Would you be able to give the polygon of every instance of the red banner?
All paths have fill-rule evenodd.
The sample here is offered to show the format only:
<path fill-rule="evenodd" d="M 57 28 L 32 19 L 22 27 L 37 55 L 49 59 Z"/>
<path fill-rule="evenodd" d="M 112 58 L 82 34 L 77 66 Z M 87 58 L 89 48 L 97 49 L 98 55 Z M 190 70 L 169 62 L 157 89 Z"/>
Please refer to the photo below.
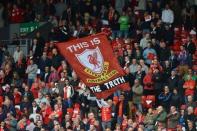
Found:
<path fill-rule="evenodd" d="M 60 52 L 66 59 L 75 71 L 80 78 L 89 88 L 96 96 L 98 98 L 106 98 L 110 95 L 115 91 L 118 90 L 130 90 L 129 85 L 127 81 L 128 81 L 123 70 L 120 66 L 118 62 L 116 57 L 113 54 L 113 52 L 109 41 L 105 35 L 103 34 L 98 34 L 90 36 L 70 41 L 61 43 L 58 43 L 57 46 Z"/>

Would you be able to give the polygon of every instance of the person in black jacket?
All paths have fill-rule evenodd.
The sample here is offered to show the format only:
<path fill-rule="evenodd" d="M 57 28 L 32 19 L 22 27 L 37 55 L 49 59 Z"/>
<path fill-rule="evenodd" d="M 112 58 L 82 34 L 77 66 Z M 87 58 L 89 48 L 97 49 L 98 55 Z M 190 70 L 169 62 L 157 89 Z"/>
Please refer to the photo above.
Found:
<path fill-rule="evenodd" d="M 39 60 L 38 67 L 39 68 L 41 72 L 40 71 L 41 75 L 42 77 L 42 75 L 45 71 L 45 67 L 50 67 L 51 65 L 51 58 L 50 60 L 47 56 L 47 52 L 43 52 L 43 55 L 41 56 Z"/>
<path fill-rule="evenodd" d="M 117 36 L 118 38 L 119 28 L 119 23 L 118 22 L 119 18 L 118 13 L 115 12 L 114 16 L 110 22 L 110 26 L 112 30 L 112 37 L 114 40 Z"/>
<path fill-rule="evenodd" d="M 153 73 L 153 79 L 152 77 L 154 85 L 154 86 L 156 93 L 156 95 L 160 94 L 161 93 L 163 84 L 161 83 L 163 82 L 162 79 L 162 75 L 159 71 L 158 69 L 155 69 Z M 158 96 L 156 96 L 156 97 L 157 97 Z"/>
<path fill-rule="evenodd" d="M 163 36 L 165 43 L 166 41 L 167 46 L 171 46 L 173 44 L 174 38 L 174 32 L 172 28 L 167 25 L 166 25 L 164 30 L 163 31 L 163 35 L 162 38 Z"/>
<path fill-rule="evenodd" d="M 188 42 L 185 44 L 185 48 L 188 53 L 188 61 L 190 68 L 192 66 L 192 62 L 193 54 L 195 54 L 196 48 L 195 44 L 192 42 L 192 37 L 188 37 L 187 40 Z"/>
<path fill-rule="evenodd" d="M 170 53 L 169 59 L 170 65 L 172 69 L 177 67 L 178 63 L 177 57 L 174 52 L 175 51 L 171 50 Z"/>
<path fill-rule="evenodd" d="M 169 89 L 172 91 L 173 89 L 178 87 L 178 83 L 179 79 L 177 76 L 175 71 L 173 69 L 171 72 L 171 76 L 169 77 L 167 82 L 168 84 Z"/>
<path fill-rule="evenodd" d="M 53 54 L 52 59 L 52 63 L 53 67 L 57 68 L 56 69 L 61 65 L 61 61 L 64 60 L 62 58 L 58 53 L 56 48 L 53 48 L 52 52 Z"/>
<path fill-rule="evenodd" d="M 42 111 L 41 110 L 41 108 L 37 105 L 35 101 L 32 102 L 32 106 L 29 110 L 29 113 L 31 114 L 34 113 Z"/>
<path fill-rule="evenodd" d="M 163 76 L 163 81 L 164 79 L 163 83 L 168 83 L 167 80 L 168 82 L 168 78 L 169 78 L 171 73 L 171 69 L 169 61 L 165 61 L 163 67 L 163 74 L 162 72 Z"/>
<path fill-rule="evenodd" d="M 176 88 L 172 90 L 174 91 L 173 92 L 171 98 L 170 105 L 173 106 L 174 106 L 179 109 L 179 108 L 181 104 L 181 97 Z"/>
<path fill-rule="evenodd" d="M 167 47 L 165 42 L 163 41 L 160 42 L 159 54 L 158 54 L 159 56 L 159 60 L 162 62 L 169 60 L 170 54 L 170 49 Z"/>
<path fill-rule="evenodd" d="M 170 110 L 170 105 L 172 93 L 170 91 L 168 86 L 166 86 L 165 85 L 164 90 L 163 92 L 159 94 L 158 99 L 161 105 L 168 111 Z"/>
<path fill-rule="evenodd" d="M 119 101 L 116 106 L 116 110 L 117 122 L 119 124 L 121 124 L 123 119 L 123 115 L 127 116 L 128 115 L 128 111 L 129 107 L 128 109 L 129 105 L 128 107 L 128 102 L 125 100 L 124 95 L 121 94 L 119 98 Z"/>

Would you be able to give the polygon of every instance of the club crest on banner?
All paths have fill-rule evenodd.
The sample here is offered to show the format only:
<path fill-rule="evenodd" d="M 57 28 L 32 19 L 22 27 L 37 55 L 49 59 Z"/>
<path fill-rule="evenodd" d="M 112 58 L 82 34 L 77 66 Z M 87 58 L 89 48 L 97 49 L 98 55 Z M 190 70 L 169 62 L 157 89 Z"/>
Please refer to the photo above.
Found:
<path fill-rule="evenodd" d="M 91 70 L 92 72 L 100 74 L 101 72 L 102 74 L 104 62 L 103 57 L 98 47 L 94 48 L 96 49 L 88 49 L 84 50 L 81 54 L 75 54 L 75 55 L 80 63 L 85 67 Z"/>
<path fill-rule="evenodd" d="M 130 90 L 128 80 L 129 80 L 124 71 L 120 66 L 118 61 L 114 55 L 113 56 L 113 51 L 111 47 L 111 44 L 107 37 L 105 33 L 98 33 L 100 34 L 96 34 L 81 38 L 75 40 L 71 40 L 67 42 L 57 43 L 56 45 L 58 48 L 60 52 L 65 58 L 75 71 L 81 81 L 83 81 L 86 86 L 94 93 L 97 98 L 106 98 L 112 94 L 117 90 L 127 91 Z"/>

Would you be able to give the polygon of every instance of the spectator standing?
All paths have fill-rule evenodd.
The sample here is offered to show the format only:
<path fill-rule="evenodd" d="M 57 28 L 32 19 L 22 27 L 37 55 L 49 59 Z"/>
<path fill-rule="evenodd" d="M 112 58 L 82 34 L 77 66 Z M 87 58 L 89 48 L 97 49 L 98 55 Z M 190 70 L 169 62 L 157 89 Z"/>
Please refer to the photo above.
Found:
<path fill-rule="evenodd" d="M 141 66 L 142 67 L 142 71 L 143 71 L 147 74 L 149 71 L 149 69 L 147 65 L 145 64 L 143 59 L 140 59 L 139 63 Z"/>
<path fill-rule="evenodd" d="M 2 4 L 0 4 L 0 28 L 4 26 L 4 19 L 3 18 L 4 8 Z"/>
<path fill-rule="evenodd" d="M 170 61 L 170 66 L 173 70 L 176 66 L 177 68 L 178 62 L 177 57 L 173 50 L 170 50 L 169 63 Z"/>
<path fill-rule="evenodd" d="M 44 16 L 46 20 L 51 16 L 54 16 L 56 12 L 55 5 L 54 7 L 53 0 L 47 0 L 45 5 L 44 6 Z"/>
<path fill-rule="evenodd" d="M 127 99 L 125 99 L 124 95 L 121 94 L 119 97 L 119 100 L 117 104 L 116 103 L 116 108 L 117 122 L 118 125 L 121 125 L 123 121 L 124 116 L 127 116 L 128 114 L 128 105 L 129 107 Z"/>
<path fill-rule="evenodd" d="M 174 41 L 174 31 L 172 27 L 168 25 L 165 25 L 164 29 L 163 30 L 163 34 L 162 32 L 164 41 L 168 47 L 173 45 Z"/>
<path fill-rule="evenodd" d="M 34 7 L 33 7 L 35 11 L 35 14 L 37 18 L 40 17 L 41 19 L 44 15 L 44 4 L 43 0 L 38 0 L 34 5 Z"/>
<path fill-rule="evenodd" d="M 39 68 L 41 72 L 41 75 L 42 77 L 45 71 L 45 68 L 50 66 L 51 64 L 51 59 L 47 57 L 47 52 L 43 52 L 43 54 L 39 60 L 38 68 Z"/>
<path fill-rule="evenodd" d="M 167 86 L 165 86 L 163 90 L 164 90 L 158 97 L 158 99 L 163 107 L 168 111 L 169 111 L 170 106 L 170 102 L 172 94 L 169 90 L 169 87 Z"/>
<path fill-rule="evenodd" d="M 17 45 L 16 50 L 13 55 L 14 61 L 16 64 L 18 61 L 20 56 L 23 52 L 20 48 L 20 46 L 18 46 Z"/>
<path fill-rule="evenodd" d="M 143 12 L 144 11 L 146 10 L 146 6 L 147 4 L 146 0 L 138 0 L 138 4 L 137 9 Z"/>
<path fill-rule="evenodd" d="M 143 84 L 143 80 L 145 75 L 145 71 L 142 70 L 142 66 L 140 65 L 137 66 L 137 70 L 134 74 L 134 77 L 139 80 L 140 84 Z"/>
<path fill-rule="evenodd" d="M 154 88 L 153 75 L 152 70 L 149 70 L 148 72 L 143 79 L 144 90 L 144 94 L 147 95 L 155 94 L 154 93 Z"/>
<path fill-rule="evenodd" d="M 138 65 L 136 59 L 132 59 L 132 63 L 129 67 L 129 71 L 133 76 L 136 71 L 137 73 L 137 67 Z"/>
<path fill-rule="evenodd" d="M 12 23 L 19 23 L 23 22 L 24 18 L 23 19 L 24 15 L 24 11 L 15 4 L 14 3 L 13 8 L 11 12 L 11 17 L 10 15 L 11 19 L 10 17 Z"/>
<path fill-rule="evenodd" d="M 157 55 L 155 50 L 151 47 L 151 43 L 150 42 L 147 44 L 147 48 L 143 51 L 143 58 L 145 59 L 145 63 L 149 65 L 151 64 L 154 59 Z"/>
<path fill-rule="evenodd" d="M 115 9 L 120 13 L 122 13 L 122 10 L 125 5 L 125 0 L 115 0 Z"/>
<path fill-rule="evenodd" d="M 36 64 L 34 64 L 34 61 L 32 57 L 30 60 L 30 66 L 29 64 L 26 70 L 26 74 L 28 74 L 28 86 L 31 87 L 33 82 L 34 82 L 35 79 L 37 75 L 37 70 L 38 68 Z"/>
<path fill-rule="evenodd" d="M 62 15 L 67 6 L 66 7 L 66 2 L 65 4 L 64 0 L 59 0 L 55 5 L 56 12 L 56 16 L 58 16 L 60 18 Z"/>
<path fill-rule="evenodd" d="M 153 78 L 154 88 L 156 92 L 156 99 L 157 97 L 160 93 L 161 93 L 163 84 L 162 81 L 162 76 L 161 72 L 157 69 L 156 68 L 153 72 Z"/>
<path fill-rule="evenodd" d="M 165 61 L 169 60 L 170 54 L 170 49 L 167 47 L 165 42 L 164 41 L 160 42 L 159 55 L 158 53 L 159 59 L 162 63 L 163 65 Z"/>
<path fill-rule="evenodd" d="M 142 112 L 143 112 L 142 103 L 142 99 L 141 101 L 143 93 L 143 88 L 138 79 L 136 79 L 132 88 L 133 96 L 133 102 L 136 106 L 139 111 Z"/>
<path fill-rule="evenodd" d="M 122 38 L 120 37 L 127 38 L 128 38 L 128 33 L 130 24 L 129 26 L 129 19 L 126 13 L 126 12 L 123 11 L 121 16 L 120 17 L 118 21 L 120 25 L 120 30 L 119 37 Z"/>
<path fill-rule="evenodd" d="M 184 74 L 187 72 L 188 68 L 188 53 L 185 49 L 185 47 L 181 45 L 180 48 L 180 52 L 179 52 L 177 60 L 179 61 L 179 73 L 183 75 Z"/>
<path fill-rule="evenodd" d="M 166 4 L 165 8 L 162 12 L 162 17 L 161 15 L 162 21 L 163 23 L 168 24 L 168 25 L 173 24 L 174 20 L 174 14 L 172 10 L 170 8 L 168 4 Z"/>
<path fill-rule="evenodd" d="M 178 90 L 175 88 L 174 87 L 173 91 L 170 103 L 171 106 L 175 106 L 178 110 L 180 106 L 182 102 L 181 96 L 179 91 L 178 93 Z"/>
<path fill-rule="evenodd" d="M 167 81 L 168 85 L 168 86 L 171 91 L 176 88 L 178 87 L 178 81 L 179 79 L 176 73 L 176 71 L 172 70 L 171 73 L 170 77 L 168 79 L 168 83 Z"/>
<path fill-rule="evenodd" d="M 53 67 L 57 69 L 61 64 L 62 59 L 60 55 L 58 53 L 56 48 L 53 48 L 52 51 L 53 56 L 52 57 L 52 65 L 55 66 Z"/>
<path fill-rule="evenodd" d="M 112 113 L 112 109 L 111 108 L 112 104 L 112 100 L 108 100 L 106 103 L 104 100 L 99 101 L 98 99 L 97 102 L 98 105 L 101 109 L 101 115 L 102 119 L 101 117 L 102 121 L 102 129 L 105 130 L 108 128 L 112 129 L 111 128 L 112 124 L 111 126 Z"/>
<path fill-rule="evenodd" d="M 118 37 L 119 33 L 120 26 L 118 21 L 119 19 L 118 13 L 115 13 L 114 16 L 113 16 L 111 21 L 110 22 L 109 20 L 112 31 L 112 38 L 114 39 Z"/>
<path fill-rule="evenodd" d="M 49 84 L 51 82 L 57 82 L 59 80 L 59 76 L 57 71 L 52 65 L 51 67 L 50 74 L 48 80 Z"/>
<path fill-rule="evenodd" d="M 192 40 L 192 37 L 191 36 L 187 38 L 187 43 L 185 44 L 185 48 L 188 53 L 188 62 L 190 68 L 192 65 L 193 55 L 195 54 L 196 48 L 196 47 Z"/>
<path fill-rule="evenodd" d="M 150 34 L 149 33 L 145 33 L 144 32 L 143 37 L 140 41 L 140 47 L 144 50 L 147 46 L 148 48 L 148 43 L 150 40 Z"/>

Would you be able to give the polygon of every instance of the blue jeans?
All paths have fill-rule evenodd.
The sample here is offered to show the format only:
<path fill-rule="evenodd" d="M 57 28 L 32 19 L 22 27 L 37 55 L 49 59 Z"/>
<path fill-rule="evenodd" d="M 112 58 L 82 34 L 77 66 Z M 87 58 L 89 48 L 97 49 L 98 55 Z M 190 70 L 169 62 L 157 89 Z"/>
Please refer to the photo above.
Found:
<path fill-rule="evenodd" d="M 119 38 L 128 38 L 128 30 L 120 30 L 119 34 Z"/>
<path fill-rule="evenodd" d="M 102 122 L 102 127 L 103 131 L 104 131 L 108 128 L 111 129 L 111 121 L 107 121 L 109 122 Z"/>
<path fill-rule="evenodd" d="M 192 58 L 193 60 L 192 56 L 193 58 L 192 54 L 189 54 L 188 57 L 188 63 L 189 67 L 192 67 Z"/>
<path fill-rule="evenodd" d="M 118 116 L 117 118 L 117 122 L 120 126 L 122 123 L 123 118 Z"/>
<path fill-rule="evenodd" d="M 138 110 L 142 113 L 143 111 L 142 104 L 140 102 L 139 104 L 135 104 Z"/>
<path fill-rule="evenodd" d="M 29 79 L 29 77 L 27 83 L 29 87 L 30 89 L 33 83 L 34 83 L 34 79 Z"/>
<path fill-rule="evenodd" d="M 114 96 L 115 96 L 119 97 L 121 93 L 121 91 L 120 90 L 116 90 L 118 91 L 114 92 Z"/>
<path fill-rule="evenodd" d="M 113 30 L 112 33 L 112 38 L 114 39 L 118 37 L 119 35 L 119 31 L 117 30 Z"/>

